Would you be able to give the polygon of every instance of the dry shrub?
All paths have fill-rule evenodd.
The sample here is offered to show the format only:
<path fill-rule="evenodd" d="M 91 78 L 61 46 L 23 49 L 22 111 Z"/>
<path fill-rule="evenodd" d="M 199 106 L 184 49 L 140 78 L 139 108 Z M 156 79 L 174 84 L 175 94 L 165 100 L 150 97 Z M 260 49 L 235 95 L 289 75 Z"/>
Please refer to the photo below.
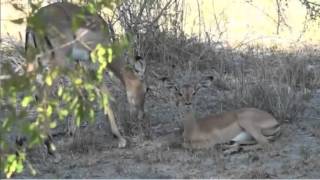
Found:
<path fill-rule="evenodd" d="M 24 54 L 24 50 L 23 46 L 21 46 L 20 42 L 18 42 L 12 39 L 8 38 L 2 38 L 0 42 L 0 76 L 7 75 L 6 73 L 5 75 L 5 70 L 3 69 L 5 64 L 10 64 L 10 66 L 14 72 L 18 73 L 20 75 L 24 73 L 24 71 L 23 67 L 25 64 Z"/>
<path fill-rule="evenodd" d="M 274 47 L 268 48 L 261 46 L 244 46 L 239 49 L 228 48 L 223 46 L 218 42 L 201 42 L 196 38 L 188 38 L 182 35 L 178 37 L 163 32 L 155 44 L 149 54 L 152 58 L 149 64 L 157 63 L 152 70 L 162 75 L 166 78 L 172 74 L 186 74 L 183 72 L 176 72 L 187 70 L 189 61 L 193 63 L 193 68 L 197 70 L 199 75 L 208 74 L 214 77 L 213 84 L 213 88 L 217 93 L 218 102 L 217 107 L 227 110 L 244 107 L 256 107 L 267 111 L 271 113 L 280 121 L 290 121 L 295 120 L 305 115 L 305 111 L 308 107 L 309 101 L 312 97 L 314 91 L 320 87 L 320 65 L 318 60 L 320 56 L 319 51 L 308 47 L 300 49 L 282 50 Z M 177 81 L 183 81 L 183 78 L 177 78 Z M 157 66 L 161 64 L 164 66 Z"/>
<path fill-rule="evenodd" d="M 284 83 L 286 83 L 295 88 L 306 88 L 310 89 L 319 88 L 320 82 L 320 73 L 319 69 L 319 65 L 317 65 L 307 59 L 301 58 L 302 59 L 293 58 L 291 59 L 285 58 L 280 66 L 280 67 L 276 73 L 280 78 L 279 80 Z"/>
<path fill-rule="evenodd" d="M 307 107 L 307 102 L 311 96 L 310 92 L 304 92 L 292 90 L 289 86 L 285 86 L 280 84 L 274 84 L 258 83 L 251 85 L 246 85 L 242 86 L 238 89 L 226 93 L 222 102 L 225 104 L 226 108 L 254 107 L 258 108 L 263 109 L 273 114 L 278 120 L 282 121 L 282 120 L 286 121 L 293 120 L 303 115 L 304 111 Z"/>
<path fill-rule="evenodd" d="M 218 97 L 219 105 L 225 109 L 232 109 L 244 107 L 254 107 L 266 110 L 274 115 L 279 121 L 290 121 L 295 120 L 304 115 L 305 110 L 308 108 L 308 101 L 311 99 L 313 91 L 319 87 L 320 83 L 319 72 L 320 74 L 319 65 L 314 60 L 317 54 L 313 54 L 297 55 L 300 52 L 291 52 L 277 51 L 265 49 L 252 51 L 252 49 L 239 53 L 237 53 L 242 55 L 232 55 L 231 58 L 236 57 L 240 58 L 236 62 L 232 73 L 224 73 L 216 72 L 216 79 L 214 85 L 223 96 Z"/>
<path fill-rule="evenodd" d="M 101 142 L 103 142 L 103 140 L 100 140 L 104 138 L 102 134 L 97 132 L 96 127 L 95 127 L 92 125 L 83 129 L 82 128 L 78 128 L 77 131 L 72 139 L 71 143 L 69 146 L 69 150 L 74 153 L 82 153 L 86 154 L 95 151 L 101 151 L 103 148 Z"/>

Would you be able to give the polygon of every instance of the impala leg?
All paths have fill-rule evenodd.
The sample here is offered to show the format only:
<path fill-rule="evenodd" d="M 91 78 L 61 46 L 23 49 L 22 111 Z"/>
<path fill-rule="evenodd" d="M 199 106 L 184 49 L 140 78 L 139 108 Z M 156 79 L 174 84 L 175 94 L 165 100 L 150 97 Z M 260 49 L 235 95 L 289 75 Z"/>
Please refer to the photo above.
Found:
<path fill-rule="evenodd" d="M 127 142 L 125 138 L 121 135 L 117 125 L 116 122 L 114 113 L 112 109 L 111 110 L 111 105 L 109 102 L 109 105 L 105 107 L 104 112 L 105 115 L 109 117 L 108 118 L 111 129 L 112 134 L 117 137 L 119 141 L 118 146 L 120 148 L 122 148 L 126 146 Z M 101 88 L 103 91 L 109 94 L 110 94 L 108 88 L 104 85 L 102 85 Z M 109 97 L 109 101 L 111 101 L 110 99 Z"/>
<path fill-rule="evenodd" d="M 125 147 L 126 145 L 126 139 L 121 136 L 123 135 L 121 135 L 117 125 L 116 126 L 115 118 L 114 114 L 111 108 L 108 106 L 107 108 L 106 106 L 105 113 L 108 117 L 111 128 L 111 130 L 114 136 L 115 135 L 119 140 L 119 145 L 117 145 L 121 148 Z"/>
<path fill-rule="evenodd" d="M 269 142 L 267 138 L 263 135 L 260 128 L 254 126 L 252 122 L 250 121 L 240 121 L 239 124 L 241 128 L 242 128 L 251 135 L 252 135 L 257 142 L 262 145 L 267 144 Z"/>
<path fill-rule="evenodd" d="M 68 115 L 67 118 L 67 133 L 70 137 L 71 136 L 75 135 L 77 128 L 77 126 L 76 126 L 74 118 L 70 115 Z"/>

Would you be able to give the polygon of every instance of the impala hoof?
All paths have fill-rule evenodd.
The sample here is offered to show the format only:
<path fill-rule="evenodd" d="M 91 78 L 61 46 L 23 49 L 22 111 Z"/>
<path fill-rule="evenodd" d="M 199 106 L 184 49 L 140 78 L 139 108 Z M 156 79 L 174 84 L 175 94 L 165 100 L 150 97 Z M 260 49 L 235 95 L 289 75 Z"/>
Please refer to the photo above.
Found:
<path fill-rule="evenodd" d="M 119 141 L 118 147 L 121 148 L 125 148 L 127 144 L 127 143 L 126 139 L 122 138 L 119 140 Z"/>

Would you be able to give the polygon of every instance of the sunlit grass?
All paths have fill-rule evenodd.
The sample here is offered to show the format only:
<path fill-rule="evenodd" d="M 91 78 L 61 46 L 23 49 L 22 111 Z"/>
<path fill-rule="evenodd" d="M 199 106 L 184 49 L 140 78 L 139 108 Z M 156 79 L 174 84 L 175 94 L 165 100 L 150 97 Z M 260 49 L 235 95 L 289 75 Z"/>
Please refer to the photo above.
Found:
<path fill-rule="evenodd" d="M 202 40 L 207 32 L 212 38 L 227 42 L 231 45 L 237 46 L 242 43 L 261 43 L 267 45 L 277 44 L 283 46 L 292 45 L 292 43 L 315 44 L 319 43 L 320 39 L 319 26 L 319 22 L 309 22 L 305 31 L 306 10 L 298 0 L 291 0 L 283 15 L 286 21 L 279 26 L 279 34 L 277 34 L 277 9 L 275 1 L 263 0 L 249 2 L 244 0 L 226 0 L 222 1 L 218 0 L 184 0 L 184 15 L 183 30 L 189 35 L 201 36 Z M 1 36 L 9 34 L 16 38 L 21 39 L 19 34 L 24 34 L 25 25 L 16 25 L 7 20 L 12 19 L 16 19 L 24 15 L 14 10 L 11 5 L 2 2 L 1 15 Z"/>

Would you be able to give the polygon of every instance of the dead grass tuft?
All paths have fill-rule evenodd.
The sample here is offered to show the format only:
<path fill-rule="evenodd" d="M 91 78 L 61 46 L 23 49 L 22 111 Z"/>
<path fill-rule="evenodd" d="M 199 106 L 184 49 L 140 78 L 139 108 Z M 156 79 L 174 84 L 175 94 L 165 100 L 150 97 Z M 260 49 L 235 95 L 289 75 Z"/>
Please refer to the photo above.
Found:
<path fill-rule="evenodd" d="M 94 132 L 96 132 L 97 131 L 91 128 L 83 128 L 85 129 L 78 128 L 76 132 L 72 138 L 72 141 L 68 148 L 71 152 L 76 153 L 83 154 L 87 154 L 94 151 L 102 151 L 103 149 L 103 147 L 101 143 L 101 138 L 103 138 L 103 135 Z"/>
<path fill-rule="evenodd" d="M 295 120 L 304 115 L 305 110 L 309 107 L 309 101 L 312 97 L 313 91 L 319 88 L 320 82 L 318 64 L 314 61 L 316 54 L 312 54 L 313 52 L 302 57 L 294 56 L 292 52 L 274 52 L 254 50 L 260 54 L 258 54 L 248 50 L 246 54 L 234 52 L 236 54 L 242 54 L 238 56 L 233 54 L 233 57 L 243 57 L 234 62 L 235 66 L 231 73 L 217 73 L 214 85 L 221 96 L 217 98 L 219 103 L 217 105 L 225 109 L 233 109 L 243 107 L 256 107 L 268 111 L 281 121 L 290 121 Z"/>

